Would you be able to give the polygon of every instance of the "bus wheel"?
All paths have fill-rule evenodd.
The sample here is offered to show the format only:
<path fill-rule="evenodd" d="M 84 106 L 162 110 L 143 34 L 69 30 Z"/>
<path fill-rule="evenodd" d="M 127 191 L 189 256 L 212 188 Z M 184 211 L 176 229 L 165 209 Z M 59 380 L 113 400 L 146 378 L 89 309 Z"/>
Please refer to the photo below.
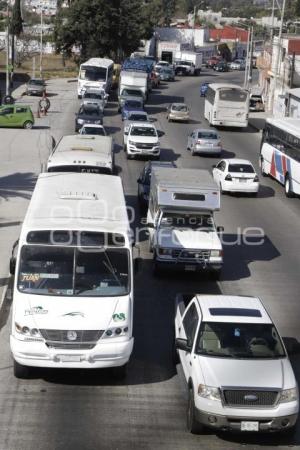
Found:
<path fill-rule="evenodd" d="M 263 158 L 262 157 L 260 163 L 261 175 L 264 177 L 268 176 L 267 175 L 266 171 L 265 170 L 265 163 Z"/>
<path fill-rule="evenodd" d="M 290 198 L 294 196 L 293 192 L 291 188 L 291 182 L 289 174 L 287 174 L 285 180 L 285 191 L 286 197 Z"/>

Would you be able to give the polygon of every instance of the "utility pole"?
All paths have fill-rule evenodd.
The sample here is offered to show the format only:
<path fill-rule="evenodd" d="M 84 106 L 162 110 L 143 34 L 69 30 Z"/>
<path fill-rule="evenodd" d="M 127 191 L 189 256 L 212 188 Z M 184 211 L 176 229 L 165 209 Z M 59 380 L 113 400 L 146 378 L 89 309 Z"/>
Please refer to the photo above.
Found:
<path fill-rule="evenodd" d="M 251 31 L 250 48 L 250 52 L 249 65 L 249 69 L 248 80 L 252 86 L 252 70 L 253 52 L 253 45 L 254 45 L 253 41 L 253 37 L 254 33 L 253 26 L 251 26 Z"/>
<path fill-rule="evenodd" d="M 275 0 L 273 0 L 272 4 L 272 8 L 271 25 L 271 29 L 270 36 L 271 46 L 273 41 L 274 27 L 274 20 L 275 4 Z"/>
<path fill-rule="evenodd" d="M 9 7 L 7 4 L 7 19 L 6 38 L 6 95 L 9 95 L 10 93 L 10 85 L 9 60 L 10 45 L 9 38 Z"/>
<path fill-rule="evenodd" d="M 41 15 L 40 20 L 41 18 L 40 25 L 40 78 L 42 78 L 42 68 L 43 50 L 43 10 L 41 6 Z"/>
<path fill-rule="evenodd" d="M 249 65 L 250 43 L 250 28 L 248 28 L 247 46 L 246 63 L 245 71 L 244 82 L 244 88 L 246 89 L 248 88 L 249 74 Z"/>

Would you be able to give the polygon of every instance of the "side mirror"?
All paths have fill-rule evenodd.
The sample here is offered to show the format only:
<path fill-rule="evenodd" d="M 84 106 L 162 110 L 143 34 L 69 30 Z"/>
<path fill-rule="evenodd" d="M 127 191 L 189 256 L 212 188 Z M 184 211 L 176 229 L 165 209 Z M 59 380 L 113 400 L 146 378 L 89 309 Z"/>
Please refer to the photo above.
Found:
<path fill-rule="evenodd" d="M 9 266 L 10 271 L 10 275 L 14 275 L 15 274 L 16 264 L 16 259 L 15 257 L 11 257 L 10 259 Z"/>
<path fill-rule="evenodd" d="M 224 227 L 222 226 L 218 226 L 217 228 L 217 232 L 220 233 L 224 232 Z"/>
<path fill-rule="evenodd" d="M 157 130 L 158 137 L 160 137 L 164 136 L 165 133 L 161 130 Z"/>
<path fill-rule="evenodd" d="M 192 351 L 191 350 L 191 347 L 186 339 L 176 338 L 175 343 L 176 349 L 182 350 L 188 352 Z"/>

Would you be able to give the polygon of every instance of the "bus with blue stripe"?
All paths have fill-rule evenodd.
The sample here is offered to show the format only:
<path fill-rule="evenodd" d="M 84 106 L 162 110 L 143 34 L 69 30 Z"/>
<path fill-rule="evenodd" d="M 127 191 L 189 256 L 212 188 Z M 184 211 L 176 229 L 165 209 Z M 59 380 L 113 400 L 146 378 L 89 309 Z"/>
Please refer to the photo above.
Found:
<path fill-rule="evenodd" d="M 274 178 L 285 187 L 285 193 L 287 197 L 292 197 L 295 195 L 300 195 L 300 120 L 291 118 L 274 119 L 268 118 L 266 122 L 262 138 L 260 154 L 260 165 L 262 176 L 268 175 Z"/>

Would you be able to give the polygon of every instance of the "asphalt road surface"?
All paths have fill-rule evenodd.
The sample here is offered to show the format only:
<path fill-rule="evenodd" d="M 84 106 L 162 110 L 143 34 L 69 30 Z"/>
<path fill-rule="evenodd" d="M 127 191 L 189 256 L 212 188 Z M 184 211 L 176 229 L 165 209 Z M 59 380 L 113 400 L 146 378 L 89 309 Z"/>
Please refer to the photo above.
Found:
<path fill-rule="evenodd" d="M 299 233 L 300 199 L 286 199 L 283 188 L 270 178 L 261 178 L 261 188 L 258 198 L 226 195 L 222 197 L 221 210 L 216 217 L 217 225 L 225 226 L 225 266 L 221 281 L 217 283 L 204 276 L 170 274 L 157 278 L 152 276 L 152 259 L 147 250 L 146 236 L 141 236 L 142 271 L 136 276 L 134 327 L 135 345 L 126 381 L 119 382 L 113 379 L 110 371 L 61 371 L 35 370 L 30 380 L 16 380 L 13 375 L 12 360 L 9 350 L 10 316 L 12 293 L 8 288 L 0 316 L 0 450 L 143 450 L 162 449 L 175 450 L 212 449 L 221 450 L 266 448 L 271 449 L 300 448 L 300 425 L 294 437 L 205 432 L 202 436 L 190 435 L 185 428 L 186 395 L 180 368 L 173 365 L 171 356 L 174 297 L 177 292 L 217 293 L 255 295 L 262 299 L 277 324 L 282 335 L 300 340 L 299 314 L 300 310 L 299 287 L 300 248 Z M 37 120 L 37 128 L 32 130 L 0 130 L 0 140 L 2 163 L 0 170 L 0 254 L 2 267 L 7 268 L 7 258 L 11 244 L 17 237 L 37 175 L 49 152 L 51 134 L 56 138 L 74 132 L 74 114 L 79 105 L 76 95 L 76 83 L 57 80 L 48 84 L 52 104 L 49 116 Z M 203 100 L 199 96 L 199 84 L 205 80 L 242 81 L 242 73 L 217 74 L 207 71 L 199 77 L 178 79 L 175 83 L 164 84 L 151 95 L 147 110 L 156 120 L 156 126 L 163 131 L 161 160 L 174 160 L 178 166 L 211 169 L 218 159 L 191 155 L 186 149 L 187 133 L 198 127 L 209 127 L 203 118 Z M 116 163 L 123 181 L 128 204 L 136 208 L 137 216 L 133 226 L 138 226 L 140 220 L 136 198 L 138 176 L 143 166 L 143 161 L 127 161 L 122 148 L 122 125 L 115 103 L 111 100 L 105 113 L 105 122 L 116 143 Z M 260 134 L 250 127 L 245 130 L 220 130 L 225 157 L 249 158 L 258 170 Z M 191 107 L 191 120 L 189 124 L 167 123 L 165 110 L 168 103 L 184 100 Z M 300 359 L 297 355 L 292 360 L 298 381 L 300 378 Z M 6 285 L 7 277 L 1 276 L 0 285 Z M 261 232 L 265 236 L 261 245 L 256 245 L 261 238 Z M 36 100 L 29 98 L 34 107 Z"/>

